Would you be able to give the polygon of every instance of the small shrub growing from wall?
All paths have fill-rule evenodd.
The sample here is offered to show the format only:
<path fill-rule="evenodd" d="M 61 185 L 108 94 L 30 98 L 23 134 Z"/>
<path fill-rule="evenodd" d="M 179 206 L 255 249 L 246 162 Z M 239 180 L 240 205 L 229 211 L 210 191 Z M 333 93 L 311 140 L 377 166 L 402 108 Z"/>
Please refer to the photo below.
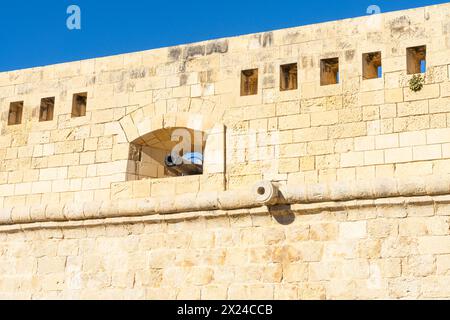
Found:
<path fill-rule="evenodd" d="M 425 79 L 421 74 L 416 74 L 414 75 L 413 75 L 409 82 L 409 87 L 413 92 L 417 92 L 421 90 L 422 89 L 424 85 Z"/>

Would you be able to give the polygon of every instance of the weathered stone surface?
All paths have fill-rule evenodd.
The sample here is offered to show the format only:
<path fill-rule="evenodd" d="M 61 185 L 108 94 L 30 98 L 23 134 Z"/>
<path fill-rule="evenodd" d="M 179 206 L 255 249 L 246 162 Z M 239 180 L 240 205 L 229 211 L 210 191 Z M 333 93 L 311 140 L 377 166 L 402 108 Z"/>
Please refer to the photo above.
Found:
<path fill-rule="evenodd" d="M 366 17 L 115 56 L 30 69 L 0 73 L 0 298 L 114 299 L 318 299 L 449 298 L 450 257 L 450 90 L 450 51 L 446 18 L 450 13 L 449 3 L 436 6 L 383 15 L 384 25 L 372 25 Z M 176 176 L 164 166 L 164 159 L 178 140 L 175 128 L 186 128 L 193 145 L 199 144 L 204 155 L 203 175 Z M 406 55 L 406 46 L 428 44 L 425 86 L 416 93 L 409 88 L 411 62 Z M 382 51 L 383 78 L 368 80 L 359 55 Z M 339 84 L 321 85 L 333 78 L 318 65 L 323 58 L 339 58 Z M 54 119 L 41 122 L 40 98 L 55 96 Z M 280 77 L 285 64 L 297 63 L 296 84 Z M 17 116 L 19 101 L 24 101 L 20 122 Z"/>

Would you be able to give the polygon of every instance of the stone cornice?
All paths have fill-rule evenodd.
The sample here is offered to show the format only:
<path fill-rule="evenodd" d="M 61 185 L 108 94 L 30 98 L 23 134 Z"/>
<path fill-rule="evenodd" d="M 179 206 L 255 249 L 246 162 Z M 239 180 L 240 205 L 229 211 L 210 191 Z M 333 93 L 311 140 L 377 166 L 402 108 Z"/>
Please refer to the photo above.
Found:
<path fill-rule="evenodd" d="M 432 203 L 437 201 L 441 203 L 450 203 L 450 175 L 440 177 L 416 177 L 405 179 L 378 179 L 371 181 L 341 182 L 307 185 L 285 185 L 277 187 L 276 183 L 265 181 L 260 182 L 251 187 L 242 189 L 219 192 L 204 192 L 164 197 L 105 202 L 70 203 L 59 205 L 41 205 L 0 209 L 0 225 L 18 225 L 38 223 L 65 222 L 74 222 L 78 225 L 88 221 L 105 221 L 109 219 L 140 217 L 153 217 L 157 220 L 177 219 L 177 217 L 186 213 L 190 215 L 201 215 L 210 210 L 209 215 L 215 216 L 218 212 L 266 207 L 268 208 L 279 205 L 291 205 L 290 209 L 309 212 L 320 209 L 335 210 L 351 207 L 390 205 L 394 202 L 407 203 Z"/>
<path fill-rule="evenodd" d="M 146 223 L 168 223 L 180 221 L 186 221 L 198 219 L 214 219 L 225 217 L 236 218 L 242 216 L 252 216 L 273 215 L 276 219 L 290 213 L 303 215 L 314 214 L 325 211 L 346 212 L 354 210 L 361 211 L 365 209 L 375 209 L 372 219 L 378 216 L 390 216 L 379 212 L 385 212 L 387 208 L 399 208 L 406 209 L 412 206 L 437 206 L 437 214 L 450 215 L 450 195 L 435 196 L 398 197 L 390 198 L 331 202 L 303 203 L 287 205 L 262 206 L 244 209 L 198 211 L 167 214 L 158 214 L 138 216 L 122 216 L 102 218 L 100 217 L 89 219 L 68 221 L 70 220 L 32 222 L 26 223 L 18 223 L 6 225 L 0 225 L 0 233 L 5 233 L 30 230 L 46 229 L 85 228 L 109 225 L 116 225 Z M 405 216 L 408 212 L 403 210 Z"/>

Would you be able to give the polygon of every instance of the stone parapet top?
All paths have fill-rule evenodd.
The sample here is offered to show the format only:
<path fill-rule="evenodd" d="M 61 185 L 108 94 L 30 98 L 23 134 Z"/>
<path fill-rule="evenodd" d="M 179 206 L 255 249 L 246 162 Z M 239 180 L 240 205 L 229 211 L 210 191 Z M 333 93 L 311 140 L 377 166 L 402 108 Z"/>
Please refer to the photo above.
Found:
<path fill-rule="evenodd" d="M 324 32 L 317 32 L 317 29 L 332 30 L 337 29 L 341 32 L 350 26 L 359 24 L 368 23 L 367 31 L 371 31 L 370 27 L 378 21 L 373 18 L 378 17 L 385 19 L 401 17 L 407 15 L 424 19 L 430 19 L 430 14 L 436 13 L 439 14 L 446 13 L 450 5 L 448 2 L 426 6 L 407 9 L 385 12 L 375 15 L 364 15 L 329 21 L 258 32 L 211 39 L 188 43 L 177 44 L 172 46 L 156 48 L 140 51 L 86 59 L 75 61 L 62 62 L 44 66 L 39 66 L 15 70 L 4 71 L 0 72 L 0 80 L 8 80 L 9 75 L 13 75 L 16 79 L 18 74 L 30 74 L 54 68 L 63 72 L 71 68 L 78 68 L 82 70 L 88 70 L 92 68 L 92 64 L 97 64 L 95 69 L 101 71 L 109 63 L 115 66 L 122 64 L 130 64 L 137 58 L 133 56 L 144 53 L 148 56 L 147 60 L 158 62 L 165 62 L 179 59 L 180 58 L 192 58 L 192 56 L 216 53 L 223 53 L 229 46 L 236 47 L 232 52 L 242 49 L 242 39 L 251 40 L 250 50 L 255 48 L 255 37 L 262 37 L 266 42 L 273 41 L 271 33 L 276 37 L 282 38 L 286 34 L 294 38 L 293 32 L 301 32 L 305 42 L 327 39 L 330 33 Z M 169 53 L 167 58 L 161 58 Z M 56 75 L 60 75 L 59 71 Z"/>

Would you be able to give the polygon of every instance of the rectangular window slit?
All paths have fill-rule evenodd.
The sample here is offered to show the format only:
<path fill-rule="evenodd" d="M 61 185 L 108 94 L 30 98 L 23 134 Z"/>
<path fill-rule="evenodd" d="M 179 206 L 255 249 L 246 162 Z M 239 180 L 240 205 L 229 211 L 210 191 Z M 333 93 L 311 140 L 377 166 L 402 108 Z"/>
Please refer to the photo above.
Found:
<path fill-rule="evenodd" d="M 40 122 L 49 121 L 53 120 L 54 111 L 55 99 L 54 97 L 48 97 L 50 98 L 45 98 L 41 99 L 41 101 L 39 119 Z"/>
<path fill-rule="evenodd" d="M 22 123 L 22 118 L 24 101 L 19 101 L 21 102 L 12 102 L 10 105 L 9 113 L 8 118 L 8 125 L 18 125 Z"/>
<path fill-rule="evenodd" d="M 410 74 L 425 73 L 426 71 L 426 46 L 416 46 L 418 47 L 413 47 L 407 48 L 407 73 Z"/>
<path fill-rule="evenodd" d="M 87 99 L 87 93 L 79 93 L 73 95 L 72 110 L 72 117 L 81 117 L 86 115 Z"/>
<path fill-rule="evenodd" d="M 241 72 L 241 96 L 254 95 L 256 95 L 258 91 L 258 69 L 252 69 L 248 70 L 245 70 Z"/>
<path fill-rule="evenodd" d="M 321 85 L 328 85 L 337 84 L 340 82 L 339 75 L 339 59 L 337 58 L 331 58 L 329 59 L 322 59 L 320 64 L 321 70 Z"/>
<path fill-rule="evenodd" d="M 294 64 L 290 64 L 282 65 L 280 67 L 280 89 L 281 91 L 292 90 L 296 90 L 298 87 L 298 78 L 297 63 L 292 63 Z"/>
<path fill-rule="evenodd" d="M 363 54 L 363 80 L 381 78 L 382 76 L 382 67 L 381 52 L 374 52 L 370 53 L 367 53 Z"/>

